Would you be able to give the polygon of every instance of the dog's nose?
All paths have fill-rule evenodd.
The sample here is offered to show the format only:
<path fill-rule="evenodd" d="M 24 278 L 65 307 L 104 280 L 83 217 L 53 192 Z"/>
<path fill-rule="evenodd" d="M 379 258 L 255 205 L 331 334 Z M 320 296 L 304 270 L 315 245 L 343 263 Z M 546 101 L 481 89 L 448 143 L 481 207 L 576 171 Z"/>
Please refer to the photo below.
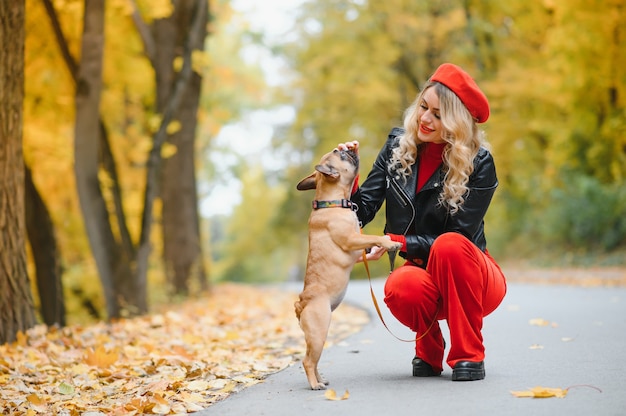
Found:
<path fill-rule="evenodd" d="M 348 160 L 353 164 L 358 167 L 358 157 L 356 153 L 354 151 L 350 150 L 343 150 L 341 151 L 340 152 L 340 156 L 342 160 Z"/>

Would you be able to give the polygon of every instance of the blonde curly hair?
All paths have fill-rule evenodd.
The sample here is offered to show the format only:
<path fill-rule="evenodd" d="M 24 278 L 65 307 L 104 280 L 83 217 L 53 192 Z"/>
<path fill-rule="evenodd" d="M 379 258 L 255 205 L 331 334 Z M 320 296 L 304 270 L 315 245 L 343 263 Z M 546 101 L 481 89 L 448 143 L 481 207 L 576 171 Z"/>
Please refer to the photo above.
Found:
<path fill-rule="evenodd" d="M 408 176 L 412 174 L 412 169 L 424 144 L 418 137 L 418 128 L 419 124 L 418 115 L 419 105 L 426 90 L 433 87 L 439 99 L 440 116 L 444 132 L 442 138 L 447 144 L 444 149 L 443 158 L 445 176 L 442 191 L 439 197 L 439 203 L 448 207 L 452 215 L 461 209 L 469 189 L 467 184 L 474 169 L 473 161 L 481 147 L 488 147 L 484 132 L 478 128 L 477 124 L 466 107 L 450 89 L 441 83 L 429 81 L 404 113 L 404 126 L 405 132 L 399 139 L 399 146 L 394 149 L 388 169 L 401 175 L 405 181 Z"/>

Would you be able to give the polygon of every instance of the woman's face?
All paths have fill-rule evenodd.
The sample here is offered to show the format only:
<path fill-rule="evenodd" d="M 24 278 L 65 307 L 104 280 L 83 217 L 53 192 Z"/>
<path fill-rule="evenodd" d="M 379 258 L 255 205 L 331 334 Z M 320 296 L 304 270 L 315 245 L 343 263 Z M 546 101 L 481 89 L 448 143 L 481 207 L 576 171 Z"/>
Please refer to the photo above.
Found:
<path fill-rule="evenodd" d="M 443 143 L 443 127 L 440 119 L 439 98 L 435 91 L 435 88 L 429 87 L 424 93 L 418 105 L 418 137 L 422 142 Z"/>

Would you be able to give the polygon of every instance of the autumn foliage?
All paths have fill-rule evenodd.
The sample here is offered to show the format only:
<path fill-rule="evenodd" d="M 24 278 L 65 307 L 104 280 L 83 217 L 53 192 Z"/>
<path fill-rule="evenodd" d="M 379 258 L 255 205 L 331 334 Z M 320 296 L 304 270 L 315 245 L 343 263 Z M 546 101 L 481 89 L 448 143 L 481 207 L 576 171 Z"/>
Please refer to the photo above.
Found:
<path fill-rule="evenodd" d="M 0 413 L 17 415 L 80 414 L 85 413 L 121 415 L 189 413 L 203 409 L 241 389 L 259 382 L 267 376 L 288 366 L 301 359 L 304 352 L 304 341 L 293 310 L 297 294 L 271 289 L 256 289 L 242 285 L 226 284 L 216 286 L 212 294 L 144 317 L 86 326 L 72 326 L 61 328 L 38 326 L 19 336 L 17 342 L 0 346 Z M 343 304 L 334 314 L 329 343 L 337 342 L 355 331 L 369 319 L 366 312 Z"/>

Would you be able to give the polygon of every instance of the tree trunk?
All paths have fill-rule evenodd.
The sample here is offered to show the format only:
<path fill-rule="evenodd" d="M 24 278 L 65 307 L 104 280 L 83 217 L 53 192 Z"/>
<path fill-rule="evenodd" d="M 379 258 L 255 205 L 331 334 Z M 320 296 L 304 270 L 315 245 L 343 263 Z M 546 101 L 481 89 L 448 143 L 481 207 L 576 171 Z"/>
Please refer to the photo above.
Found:
<path fill-rule="evenodd" d="M 189 290 L 189 280 L 193 277 L 199 281 L 202 289 L 207 287 L 206 275 L 202 258 L 198 204 L 195 170 L 195 140 L 198 108 L 202 82 L 201 75 L 193 72 L 177 113 L 176 118 L 181 124 L 181 129 L 169 137 L 168 141 L 176 147 L 177 151 L 173 156 L 164 160 L 161 182 L 163 245 L 163 257 L 167 279 L 174 294 L 187 294 Z M 157 23 L 155 35 L 158 44 L 165 42 L 168 35 L 177 42 L 174 47 L 159 49 L 157 56 L 164 54 L 158 61 L 163 63 L 156 72 L 159 85 L 159 97 L 157 101 L 161 107 L 166 103 L 174 86 L 170 75 L 171 63 L 179 51 L 183 49 L 188 37 L 195 9 L 195 1 L 178 2 L 175 13 L 168 19 L 173 22 Z M 202 16 L 203 21 L 199 25 L 195 44 L 190 46 L 195 50 L 203 50 L 208 15 L 205 11 Z"/>
<path fill-rule="evenodd" d="M 111 184 L 109 190 L 113 199 L 114 211 L 121 241 L 120 245 L 114 240 L 110 242 L 108 247 L 109 253 L 105 256 L 114 262 L 113 269 L 115 274 L 112 278 L 113 294 L 107 302 L 116 302 L 115 299 L 123 299 L 128 303 L 129 308 L 135 311 L 141 310 L 136 301 L 139 296 L 136 289 L 137 285 L 133 283 L 133 276 L 131 262 L 135 257 L 135 248 L 132 243 L 122 203 L 122 193 L 115 160 L 111 150 L 106 127 L 100 117 L 99 123 L 100 135 L 100 165 L 108 174 Z M 78 86 L 79 82 L 78 65 L 71 54 L 57 15 L 51 0 L 43 0 L 44 5 L 63 59 L 72 77 Z M 103 227 L 108 226 L 109 230 L 104 232 L 104 235 L 113 235 L 111 221 L 107 216 L 107 223 Z M 83 302 L 88 308 L 93 316 L 94 314 L 93 304 L 86 298 Z M 112 305 L 110 309 L 119 309 L 119 305 Z"/>
<path fill-rule="evenodd" d="M 113 318 L 121 317 L 121 304 L 132 308 L 131 313 L 142 313 L 147 311 L 147 304 L 134 301 L 141 297 L 131 279 L 124 279 L 128 274 L 119 268 L 127 268 L 126 262 L 118 260 L 120 252 L 110 226 L 108 213 L 98 179 L 100 134 L 99 115 L 99 106 L 102 83 L 102 60 L 104 45 L 104 0 L 85 0 L 83 33 L 80 62 L 77 80 L 76 102 L 75 147 L 75 171 L 78 195 L 90 246 L 96 262 L 105 297 L 108 317 Z"/>
<path fill-rule="evenodd" d="M 24 92 L 24 22 L 25 4 L 24 0 L 0 1 L 0 78 L 0 155 L 0 344 L 14 341 L 18 332 L 26 330 L 35 324 L 35 316 L 26 265 L 25 236 L 26 232 L 24 206 L 24 166 L 22 150 L 22 107 Z"/>
<path fill-rule="evenodd" d="M 157 20 L 150 31 L 136 9 L 132 16 L 144 43 L 145 51 L 155 70 L 157 90 L 157 111 L 162 114 L 162 122 L 153 140 L 153 147 L 149 153 L 141 232 L 137 256 L 137 280 L 145 286 L 148 260 L 151 249 L 149 237 L 154 215 L 153 210 L 155 198 L 162 195 L 161 190 L 162 168 L 163 160 L 161 154 L 162 147 L 166 141 L 171 139 L 167 131 L 168 125 L 179 117 L 179 111 L 189 91 L 190 81 L 194 75 L 191 67 L 192 50 L 203 44 L 206 32 L 205 28 L 207 20 L 207 0 L 187 0 L 176 3 L 175 13 L 169 18 Z M 173 71 L 174 57 L 182 57 L 182 68 L 177 72 Z M 197 216 L 186 219 L 185 221 L 197 221 Z M 188 10 L 182 16 L 179 10 Z M 195 226 L 199 237 L 199 225 Z M 193 161 L 188 164 L 193 170 Z M 181 41 L 177 37 L 183 34 Z M 185 226 L 186 231 L 191 227 Z M 180 17 L 187 16 L 186 20 Z M 188 175 L 185 180 L 190 180 Z M 175 175 L 181 175 L 177 171 Z M 192 186 L 195 189 L 195 182 Z"/>
<path fill-rule="evenodd" d="M 29 169 L 25 166 L 25 197 L 26 227 L 36 270 L 36 280 L 40 303 L 40 312 L 45 324 L 50 326 L 54 325 L 65 326 L 66 322 L 63 288 L 61 277 L 62 273 L 59 253 L 51 217 L 49 212 L 34 183 Z"/>

